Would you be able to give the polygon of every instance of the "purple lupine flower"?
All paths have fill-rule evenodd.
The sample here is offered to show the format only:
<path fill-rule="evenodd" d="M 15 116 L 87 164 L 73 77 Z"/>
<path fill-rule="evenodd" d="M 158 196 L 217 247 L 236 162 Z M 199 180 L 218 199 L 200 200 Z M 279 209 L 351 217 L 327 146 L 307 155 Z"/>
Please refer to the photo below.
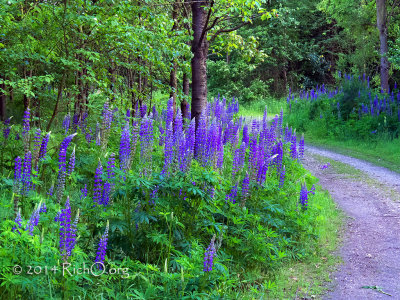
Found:
<path fill-rule="evenodd" d="M 223 167 L 224 157 L 224 147 L 223 142 L 222 131 L 220 130 L 217 143 L 217 153 L 216 168 L 220 169 Z"/>
<path fill-rule="evenodd" d="M 31 190 L 32 186 L 32 177 L 31 179 L 32 173 L 32 156 L 30 151 L 29 151 L 25 153 L 25 156 L 23 164 L 22 178 L 21 180 L 22 184 L 22 188 L 23 194 L 27 195 L 27 193 Z"/>
<path fill-rule="evenodd" d="M 28 222 L 27 226 L 26 231 L 28 231 L 31 236 L 33 235 L 33 231 L 35 227 L 36 226 L 37 226 L 39 222 L 40 214 L 39 208 L 36 208 L 31 215 L 31 216 Z"/>
<path fill-rule="evenodd" d="M 21 214 L 19 209 L 16 217 L 15 220 L 14 220 L 16 224 L 12 229 L 13 232 L 17 232 L 19 235 L 20 233 L 19 229 L 22 229 L 22 219 Z"/>
<path fill-rule="evenodd" d="M 315 192 L 316 188 L 314 183 L 313 186 L 312 186 L 310 191 L 307 193 L 310 193 L 314 195 L 315 195 Z"/>
<path fill-rule="evenodd" d="M 54 185 L 52 185 L 47 193 L 47 195 L 51 196 L 49 197 L 53 196 L 54 189 Z"/>
<path fill-rule="evenodd" d="M 153 105 L 152 110 L 152 114 L 153 120 L 158 120 L 158 112 L 155 105 Z"/>
<path fill-rule="evenodd" d="M 278 127 L 280 135 L 281 137 L 283 134 L 283 108 L 281 108 L 279 116 Z"/>
<path fill-rule="evenodd" d="M 65 178 L 67 173 L 66 160 L 66 156 L 68 147 L 76 133 L 73 134 L 68 136 L 63 140 L 63 141 L 60 146 L 59 155 L 59 169 L 57 181 L 57 196 L 58 202 L 60 202 L 64 192 L 65 184 Z"/>
<path fill-rule="evenodd" d="M 101 204 L 102 190 L 102 186 L 103 184 L 102 179 L 103 169 L 100 160 L 99 161 L 98 166 L 95 172 L 94 180 L 93 199 L 95 203 Z"/>
<path fill-rule="evenodd" d="M 101 196 L 99 203 L 100 204 L 104 206 L 107 206 L 109 204 L 110 198 L 111 188 L 111 184 L 109 182 L 105 182 L 103 188 Z"/>
<path fill-rule="evenodd" d="M 27 109 L 24 113 L 23 120 L 23 127 L 22 136 L 25 136 L 29 133 L 30 129 L 30 110 L 28 107 Z"/>
<path fill-rule="evenodd" d="M 48 133 L 48 134 L 43 137 L 40 148 L 39 153 L 39 159 L 43 159 L 46 156 L 47 152 L 47 147 L 49 140 L 50 134 L 51 132 Z"/>
<path fill-rule="evenodd" d="M 285 166 L 283 166 L 280 172 L 279 184 L 279 188 L 282 188 L 284 185 L 285 177 L 286 169 L 285 171 Z"/>
<path fill-rule="evenodd" d="M 104 262 L 106 253 L 108 238 L 109 224 L 107 220 L 107 225 L 104 233 L 102 236 L 98 245 L 98 249 L 96 255 L 95 262 L 97 265 L 98 269 L 102 270 L 104 266 Z"/>
<path fill-rule="evenodd" d="M 176 114 L 176 115 L 173 126 L 174 126 L 174 131 L 173 142 L 175 147 L 178 147 L 182 136 L 183 130 L 183 121 L 181 112 L 180 108 L 178 108 Z"/>
<path fill-rule="evenodd" d="M 68 172 L 67 174 L 68 176 L 71 175 L 75 167 L 75 163 L 76 157 L 75 152 L 75 148 L 74 146 L 73 151 L 70 157 L 68 168 Z"/>
<path fill-rule="evenodd" d="M 140 115 L 142 119 L 146 114 L 147 110 L 147 108 L 146 104 L 142 104 L 140 107 Z"/>
<path fill-rule="evenodd" d="M 88 129 L 90 130 L 86 133 L 85 138 L 89 144 L 91 143 L 93 139 L 93 134 L 91 133 L 93 133 L 91 128 Z"/>
<path fill-rule="evenodd" d="M 60 227 L 60 240 L 59 242 L 60 252 L 64 259 L 65 261 L 70 256 L 72 251 L 75 244 L 75 238 L 73 237 L 71 225 L 71 210 L 69 198 L 68 196 L 67 198 L 64 209 L 62 209 L 59 217 Z"/>
<path fill-rule="evenodd" d="M 205 113 L 202 113 L 199 118 L 198 123 L 197 130 L 196 128 L 195 148 L 195 153 L 194 151 L 195 157 L 196 157 L 200 159 L 202 158 L 206 142 L 207 126 Z"/>
<path fill-rule="evenodd" d="M 69 113 L 66 115 L 65 116 L 63 120 L 62 126 L 65 131 L 65 134 L 67 134 L 69 130 L 71 122 L 71 117 Z"/>
<path fill-rule="evenodd" d="M 44 201 L 40 206 L 39 213 L 46 213 L 47 211 L 47 207 Z"/>
<path fill-rule="evenodd" d="M 20 193 L 21 191 L 22 170 L 22 160 L 19 156 L 15 158 L 15 163 L 14 182 L 14 193 Z"/>
<path fill-rule="evenodd" d="M 70 245 L 68 249 L 69 250 L 67 254 L 70 256 L 72 251 L 74 248 L 76 243 L 76 239 L 77 225 L 79 221 L 79 210 L 78 208 L 77 213 L 75 219 L 71 226 L 71 241 Z"/>
<path fill-rule="evenodd" d="M 11 118 L 9 118 L 5 120 L 4 120 L 3 124 L 4 122 L 3 136 L 5 140 L 7 139 L 10 133 L 11 128 L 10 124 L 11 120 Z"/>
<path fill-rule="evenodd" d="M 246 201 L 249 195 L 249 187 L 250 179 L 248 174 L 246 171 L 246 175 L 244 179 L 243 178 L 242 187 L 242 193 L 241 202 L 241 206 L 244 207 L 246 203 Z"/>
<path fill-rule="evenodd" d="M 300 193 L 299 202 L 301 205 L 303 210 L 307 210 L 308 202 L 308 193 L 307 188 L 305 184 L 302 184 Z"/>
<path fill-rule="evenodd" d="M 292 159 L 296 159 L 298 158 L 297 149 L 297 143 L 296 136 L 294 133 L 291 138 L 291 144 L 290 151 L 291 157 Z"/>
<path fill-rule="evenodd" d="M 80 115 L 81 114 L 78 113 L 74 114 L 72 122 L 73 126 L 73 128 L 74 134 L 76 132 L 78 127 L 79 127 L 80 119 Z"/>
<path fill-rule="evenodd" d="M 242 138 L 242 142 L 244 142 L 247 146 L 249 143 L 249 139 L 248 128 L 247 124 L 246 124 L 243 129 Z"/>
<path fill-rule="evenodd" d="M 88 193 L 87 186 L 87 185 L 86 183 L 82 189 L 81 188 L 81 193 L 80 198 L 81 200 L 86 198 Z"/>
<path fill-rule="evenodd" d="M 109 180 L 113 180 L 115 177 L 115 154 L 113 153 L 111 153 L 107 162 L 107 177 Z"/>
<path fill-rule="evenodd" d="M 243 144 L 238 148 L 235 151 L 233 162 L 232 173 L 232 177 L 234 178 L 235 176 L 243 166 L 244 165 L 245 155 L 246 144 L 245 143 L 241 143 Z"/>
<path fill-rule="evenodd" d="M 173 143 L 173 139 L 172 124 L 166 126 L 166 135 L 165 139 L 164 156 L 164 162 L 163 173 L 169 173 L 169 168 L 173 161 L 174 154 Z"/>
<path fill-rule="evenodd" d="M 328 163 L 320 166 L 321 171 L 322 170 L 327 169 L 330 165 L 329 161 Z"/>
<path fill-rule="evenodd" d="M 304 139 L 304 134 L 302 134 L 302 136 L 299 142 L 299 158 L 302 159 L 304 158 L 304 150 L 305 146 Z"/>
<path fill-rule="evenodd" d="M 208 247 L 205 252 L 204 262 L 204 266 L 203 270 L 204 272 L 208 272 L 212 271 L 214 263 L 214 259 L 216 255 L 215 242 L 215 235 L 214 235 Z"/>
<path fill-rule="evenodd" d="M 121 136 L 119 153 L 120 165 L 121 170 L 127 170 L 129 165 L 130 155 L 131 150 L 130 139 L 130 132 L 129 123 L 128 121 L 122 131 Z"/>
<path fill-rule="evenodd" d="M 229 194 L 226 195 L 226 202 L 230 201 L 231 203 L 235 204 L 236 202 L 237 193 L 237 189 L 238 183 L 236 183 L 232 188 Z"/>
<path fill-rule="evenodd" d="M 102 126 L 103 130 L 108 129 L 112 128 L 111 127 L 113 116 L 113 112 L 110 110 L 108 102 L 106 102 L 103 107 L 102 114 Z"/>
<path fill-rule="evenodd" d="M 162 124 L 160 124 L 159 127 L 160 136 L 159 137 L 159 146 L 163 146 L 164 142 L 164 131 L 165 133 L 163 126 L 162 128 Z"/>
<path fill-rule="evenodd" d="M 146 117 L 142 119 L 142 120 L 139 132 L 141 148 L 141 157 L 142 161 L 145 159 L 149 159 L 148 155 L 151 149 L 153 142 L 153 120 L 149 118 Z"/>

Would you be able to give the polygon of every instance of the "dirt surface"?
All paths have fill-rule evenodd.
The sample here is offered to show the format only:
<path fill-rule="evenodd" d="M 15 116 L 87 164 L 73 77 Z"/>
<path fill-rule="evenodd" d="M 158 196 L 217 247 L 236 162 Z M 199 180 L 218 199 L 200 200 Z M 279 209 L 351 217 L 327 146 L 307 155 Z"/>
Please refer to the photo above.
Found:
<path fill-rule="evenodd" d="M 329 191 L 335 201 L 348 217 L 343 235 L 343 244 L 338 254 L 342 257 L 343 263 L 331 277 L 333 281 L 323 299 L 400 299 L 400 201 L 400 175 L 384 168 L 353 158 L 312 147 L 307 147 L 304 164 L 320 181 L 321 186 Z M 347 164 L 361 171 L 359 172 L 343 164 L 332 162 L 330 167 L 322 170 L 321 165 L 326 164 L 326 158 Z M 362 288 L 366 286 L 376 289 Z M 391 295 L 385 295 L 382 291 Z"/>

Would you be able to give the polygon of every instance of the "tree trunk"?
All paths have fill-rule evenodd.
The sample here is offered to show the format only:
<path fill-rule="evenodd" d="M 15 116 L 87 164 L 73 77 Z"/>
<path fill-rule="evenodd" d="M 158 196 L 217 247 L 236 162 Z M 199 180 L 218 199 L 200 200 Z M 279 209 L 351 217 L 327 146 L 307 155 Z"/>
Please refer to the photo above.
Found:
<path fill-rule="evenodd" d="M 176 112 L 176 106 L 177 88 L 177 63 L 175 59 L 172 63 L 172 68 L 170 72 L 170 79 L 169 84 L 171 89 L 170 98 L 174 99 L 173 100 L 173 116 L 175 116 Z"/>
<path fill-rule="evenodd" d="M 207 99 L 207 84 L 206 63 L 209 44 L 206 36 L 202 35 L 203 29 L 204 29 L 207 16 L 207 13 L 203 6 L 207 6 L 207 1 L 198 1 L 191 4 L 192 10 L 192 26 L 193 32 L 192 49 L 193 57 L 191 61 L 192 73 L 192 96 L 191 117 L 196 119 L 196 128 L 198 121 L 198 117 L 203 112 L 206 107 Z"/>
<path fill-rule="evenodd" d="M 388 37 L 387 22 L 387 12 L 385 2 L 385 0 L 376 0 L 377 14 L 377 25 L 379 33 L 380 43 L 380 50 L 381 62 L 380 71 L 381 87 L 385 92 L 389 92 L 389 86 L 388 82 L 389 78 L 389 63 L 387 55 L 388 51 L 388 45 L 387 41 Z"/>
<path fill-rule="evenodd" d="M 0 91 L 0 119 L 1 121 L 5 121 L 6 119 L 6 101 L 5 88 L 6 88 L 4 83 L 3 83 L 1 84 L 0 85 L 0 89 L 4 90 L 2 91 L 4 92 Z M 0 76 L 0 79 L 4 79 L 4 78 Z"/>
<path fill-rule="evenodd" d="M 183 74 L 183 93 L 185 96 L 185 97 L 189 95 L 189 77 L 188 77 L 186 72 L 184 73 Z M 187 112 L 188 104 L 186 98 L 183 98 L 181 102 L 181 108 L 182 116 L 185 120 L 186 119 L 188 118 L 188 110 Z"/>
<path fill-rule="evenodd" d="M 57 94 L 57 98 L 54 110 L 50 120 L 47 126 L 46 131 L 47 132 L 50 130 L 52 123 L 54 120 L 58 112 L 59 103 L 62 98 L 62 94 L 64 87 L 66 79 L 66 75 L 64 71 L 61 81 L 59 85 Z"/>

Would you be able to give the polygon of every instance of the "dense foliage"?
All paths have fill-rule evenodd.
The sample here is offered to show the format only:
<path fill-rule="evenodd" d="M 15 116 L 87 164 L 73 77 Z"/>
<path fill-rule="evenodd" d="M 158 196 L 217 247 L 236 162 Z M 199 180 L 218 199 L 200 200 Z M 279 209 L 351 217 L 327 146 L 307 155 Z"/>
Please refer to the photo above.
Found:
<path fill-rule="evenodd" d="M 318 203 L 320 197 L 314 187 L 315 179 L 299 164 L 304 155 L 304 139 L 298 142 L 291 130 L 283 128 L 282 113 L 268 125 L 266 120 L 248 122 L 237 115 L 238 103 L 218 99 L 207 107 L 195 131 L 194 121 L 181 118 L 180 111 L 173 120 L 172 98 L 161 114 L 154 107 L 149 115 L 144 108 L 132 115 L 130 109 L 126 114 L 104 103 L 101 115 L 92 113 L 80 121 L 66 115 L 63 122 L 51 133 L 42 132 L 35 124 L 28 109 L 25 113 L 22 125 L 5 122 L 3 126 L 0 193 L 1 201 L 0 275 L 2 280 L 0 294 L 2 298 L 69 298 L 73 296 L 146 299 L 159 297 L 178 298 L 196 298 L 208 295 L 233 295 L 254 288 L 261 293 L 274 286 L 262 276 L 277 268 L 281 263 L 304 258 L 314 250 L 318 231 L 316 224 L 322 208 Z"/>
<path fill-rule="evenodd" d="M 209 87 L 215 93 L 219 92 L 240 97 L 245 102 L 258 101 L 269 96 L 284 97 L 291 87 L 292 91 L 309 90 L 317 85 L 328 84 L 337 84 L 335 74 L 339 71 L 355 74 L 370 74 L 372 87 L 380 87 L 380 73 L 379 36 L 377 28 L 376 1 L 352 0 L 315 0 L 305 1 L 285 0 L 283 1 L 271 1 L 271 8 L 276 9 L 278 16 L 265 23 L 256 21 L 251 25 L 238 30 L 238 34 L 245 39 L 238 46 L 230 48 L 219 56 L 211 56 L 209 63 Z M 393 87 L 395 81 L 400 82 L 399 63 L 399 6 L 397 1 L 386 1 L 388 45 L 389 50 L 387 54 L 390 63 L 389 76 L 389 83 Z"/>
<path fill-rule="evenodd" d="M 328 88 L 323 85 L 309 91 L 302 91 L 297 97 L 294 95 L 289 95 L 287 99 L 289 113 L 288 118 L 289 123 L 300 130 L 308 133 L 312 136 L 319 139 L 354 140 L 375 142 L 379 139 L 393 140 L 399 137 L 400 129 L 400 91 L 395 83 L 394 89 L 388 94 L 370 88 L 370 79 L 364 75 L 361 77 L 344 75 L 340 82 L 340 86 L 332 88 Z"/>

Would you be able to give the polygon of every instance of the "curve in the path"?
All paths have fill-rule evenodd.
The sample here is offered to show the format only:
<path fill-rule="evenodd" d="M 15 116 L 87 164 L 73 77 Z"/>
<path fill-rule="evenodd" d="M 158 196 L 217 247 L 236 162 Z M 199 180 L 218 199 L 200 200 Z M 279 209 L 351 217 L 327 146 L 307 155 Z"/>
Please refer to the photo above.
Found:
<path fill-rule="evenodd" d="M 352 157 L 333 152 L 328 150 L 307 145 L 306 150 L 311 153 L 326 157 L 349 165 L 367 174 L 372 178 L 393 188 L 400 192 L 400 174 L 387 169 L 383 167 L 377 166 L 369 162 Z"/>
<path fill-rule="evenodd" d="M 333 276 L 333 284 L 329 293 L 325 295 L 325 299 L 400 299 L 400 204 L 393 201 L 393 193 L 382 187 L 381 183 L 399 190 L 400 175 L 383 168 L 375 166 L 361 160 L 314 147 L 307 147 L 304 166 L 320 179 L 320 183 L 323 188 L 329 191 L 335 201 L 348 217 L 344 235 L 344 243 L 340 250 L 340 255 L 344 262 Z M 334 168 L 321 170 L 321 158 L 312 154 L 315 154 L 348 164 L 364 172 L 374 179 L 375 184 L 365 180 L 365 176 L 356 177 L 341 173 Z M 391 297 L 376 290 L 361 288 L 364 286 L 375 286 L 382 287 L 384 291 L 392 295 Z M 400 193 L 395 191 L 397 198 Z"/>

